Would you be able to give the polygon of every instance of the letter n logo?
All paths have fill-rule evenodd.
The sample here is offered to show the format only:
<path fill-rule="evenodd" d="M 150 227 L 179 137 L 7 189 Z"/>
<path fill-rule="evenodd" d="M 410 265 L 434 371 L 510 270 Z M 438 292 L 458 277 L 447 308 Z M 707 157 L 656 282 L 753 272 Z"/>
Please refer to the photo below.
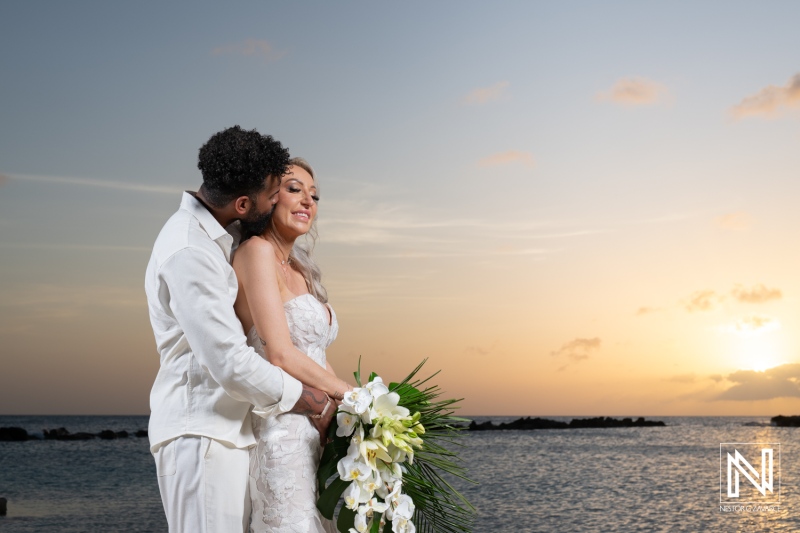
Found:
<path fill-rule="evenodd" d="M 728 497 L 739 497 L 739 493 L 740 473 L 745 476 L 756 489 L 760 492 L 762 496 L 766 496 L 766 490 L 773 492 L 773 448 L 763 448 L 761 451 L 762 455 L 761 460 L 761 474 L 744 458 L 739 451 L 735 449 L 733 455 L 727 452 L 727 487 Z"/>
<path fill-rule="evenodd" d="M 721 443 L 720 448 L 720 491 L 721 501 L 744 503 L 765 503 L 774 497 L 776 487 L 778 501 L 780 497 L 780 443 L 761 444 L 757 443 Z M 777 487 L 773 480 L 777 477 Z M 778 475 L 775 476 L 776 465 Z M 726 485 L 724 491 L 722 485 Z M 758 461 L 760 456 L 760 465 Z"/>

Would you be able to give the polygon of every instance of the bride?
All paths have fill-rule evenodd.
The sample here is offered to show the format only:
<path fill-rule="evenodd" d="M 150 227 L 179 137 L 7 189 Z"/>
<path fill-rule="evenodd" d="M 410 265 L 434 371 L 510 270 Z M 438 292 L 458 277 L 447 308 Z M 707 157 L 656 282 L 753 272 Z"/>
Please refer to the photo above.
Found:
<path fill-rule="evenodd" d="M 239 292 L 234 308 L 248 335 L 248 343 L 271 362 L 307 385 L 323 391 L 329 396 L 327 408 L 321 416 L 332 417 L 337 406 L 332 399 L 340 399 L 352 387 L 337 377 L 326 359 L 325 350 L 336 337 L 338 326 L 333 310 L 327 302 L 327 292 L 320 282 L 321 274 L 307 250 L 294 245 L 297 238 L 313 231 L 318 199 L 313 170 L 302 158 L 291 159 L 287 174 L 281 178 L 277 192 L 272 197 L 273 209 L 269 218 L 262 221 L 261 227 L 243 228 L 252 236 L 238 248 L 232 264 L 239 281 Z M 268 418 L 253 416 L 253 426 L 257 444 L 250 452 L 251 533 L 314 532 L 336 532 L 333 523 L 323 518 L 316 507 L 317 491 L 316 473 L 321 452 L 320 433 L 328 423 L 302 415 L 286 413 Z"/>

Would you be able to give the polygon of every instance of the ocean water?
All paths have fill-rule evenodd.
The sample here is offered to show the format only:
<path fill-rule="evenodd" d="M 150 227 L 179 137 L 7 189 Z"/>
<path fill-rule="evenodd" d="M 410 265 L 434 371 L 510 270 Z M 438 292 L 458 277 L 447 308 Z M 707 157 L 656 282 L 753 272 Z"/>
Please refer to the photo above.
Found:
<path fill-rule="evenodd" d="M 474 532 L 542 532 L 713 531 L 800 531 L 800 498 L 798 491 L 798 428 L 771 428 L 768 417 L 653 417 L 664 421 L 668 427 L 471 432 L 466 433 L 462 455 L 478 485 L 457 484 L 478 510 Z M 0 518 L 0 532 L 166 532 L 166 526 L 147 439 L 132 438 L 115 440 L 0 442 L 0 497 L 8 498 L 8 515 Z M 736 509 L 724 513 L 720 507 L 720 443 L 780 443 L 780 468 L 775 463 L 776 491 L 780 490 L 780 506 L 767 511 Z M 0 426 L 20 426 L 32 433 L 59 427 L 96 433 L 104 429 L 135 431 L 147 427 L 147 417 L 34 417 L 0 416 Z M 515 417 L 475 417 L 475 421 L 508 421 Z M 747 457 L 758 468 L 761 458 Z M 576 417 L 548 417 L 567 421 Z"/>

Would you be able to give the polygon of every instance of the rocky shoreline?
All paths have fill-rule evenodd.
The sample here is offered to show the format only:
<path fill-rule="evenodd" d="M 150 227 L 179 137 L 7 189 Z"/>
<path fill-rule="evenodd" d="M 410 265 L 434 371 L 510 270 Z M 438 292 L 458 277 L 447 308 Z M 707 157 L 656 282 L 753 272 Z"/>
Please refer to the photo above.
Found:
<path fill-rule="evenodd" d="M 617 419 L 609 417 L 577 418 L 567 422 L 537 417 L 522 417 L 514 421 L 495 424 L 490 421 L 479 423 L 473 421 L 463 428 L 472 431 L 515 430 L 594 428 L 649 427 L 663 427 L 667 425 L 662 421 L 647 420 L 642 417 Z M 28 433 L 25 429 L 17 427 L 0 427 L 0 442 L 6 442 L 36 440 L 54 440 L 73 441 L 97 439 L 106 440 L 125 438 L 144 438 L 148 436 L 147 430 L 141 429 L 134 432 L 105 430 L 98 433 L 91 433 L 83 432 L 71 433 L 63 427 L 55 429 L 44 429 L 41 435 Z M 800 415 L 787 416 L 780 415 L 770 418 L 770 425 L 778 427 L 800 427 Z"/>
<path fill-rule="evenodd" d="M 17 427 L 0 427 L 0 442 L 15 442 L 33 440 L 61 440 L 68 441 L 89 440 L 97 438 L 104 440 L 109 440 L 132 437 L 143 438 L 148 436 L 147 430 L 141 429 L 134 432 L 122 431 L 115 432 L 111 430 L 103 430 L 98 433 L 91 433 L 83 432 L 71 433 L 63 427 L 49 430 L 45 428 L 41 436 L 28 433 L 25 429 Z"/>
<path fill-rule="evenodd" d="M 780 415 L 772 417 L 770 421 L 772 426 L 781 427 L 800 427 L 800 415 L 787 416 Z"/>
<path fill-rule="evenodd" d="M 640 416 L 635 420 L 631 418 L 616 419 L 609 417 L 599 417 L 580 419 L 574 419 L 567 423 L 550 419 L 540 418 L 523 417 L 514 421 L 496 425 L 489 421 L 479 424 L 474 421 L 466 428 L 471 431 L 504 430 L 525 430 L 548 429 L 593 428 L 645 427 L 662 427 L 667 425 L 662 421 L 649 421 Z"/>

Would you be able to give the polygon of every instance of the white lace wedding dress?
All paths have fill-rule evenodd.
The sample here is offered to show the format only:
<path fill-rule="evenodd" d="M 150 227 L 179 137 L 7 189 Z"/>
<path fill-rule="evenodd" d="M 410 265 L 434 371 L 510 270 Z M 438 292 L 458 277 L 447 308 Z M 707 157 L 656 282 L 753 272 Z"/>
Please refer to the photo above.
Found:
<path fill-rule="evenodd" d="M 253 416 L 253 427 L 257 443 L 250 451 L 250 481 L 251 515 L 250 533 L 335 533 L 336 529 L 332 522 L 322 517 L 316 507 L 317 487 L 316 475 L 321 452 L 318 432 L 306 416 L 288 413 L 268 418 Z M 293 345 L 322 366 L 326 365 L 325 349 L 332 343 L 338 332 L 338 323 L 331 307 L 323 304 L 310 294 L 304 294 L 285 303 L 284 308 Z M 253 326 L 248 335 L 248 343 L 264 356 L 263 347 Z"/>

